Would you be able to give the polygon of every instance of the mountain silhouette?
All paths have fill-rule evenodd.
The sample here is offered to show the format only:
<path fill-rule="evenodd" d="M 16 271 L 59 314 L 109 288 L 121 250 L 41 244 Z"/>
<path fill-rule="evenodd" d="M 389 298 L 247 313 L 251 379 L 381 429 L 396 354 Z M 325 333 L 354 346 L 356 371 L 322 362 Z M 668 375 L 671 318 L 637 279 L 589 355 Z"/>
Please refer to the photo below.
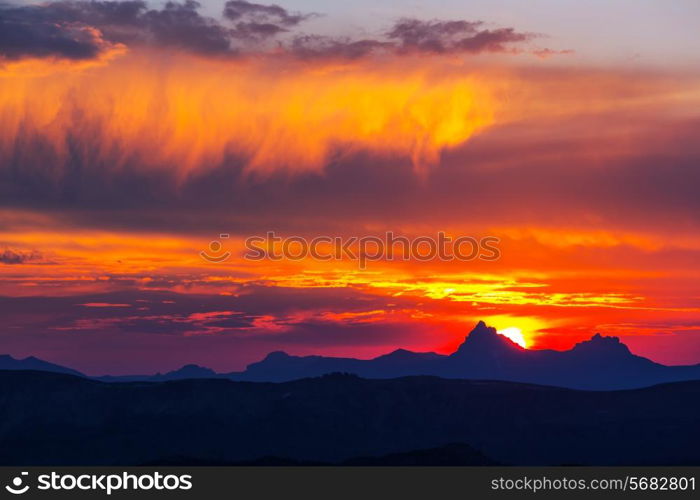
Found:
<path fill-rule="evenodd" d="M 452 356 L 455 357 L 470 357 L 475 355 L 480 356 L 489 356 L 497 358 L 525 350 L 505 336 L 498 334 L 495 328 L 487 326 L 483 321 L 479 321 L 477 324 Z"/>
<path fill-rule="evenodd" d="M 262 360 L 248 366 L 244 372 L 225 374 L 232 380 L 280 382 L 338 372 L 350 373 L 369 378 L 391 378 L 413 375 L 427 375 L 448 378 L 499 380 L 593 390 L 608 390 L 638 388 L 666 382 L 700 379 L 700 365 L 680 366 L 665 366 L 634 354 L 616 337 L 609 337 L 598 334 L 566 351 L 524 349 L 480 320 L 454 353 L 447 355 L 432 353 L 419 353 L 401 350 L 369 360 L 315 356 L 292 356 L 280 351 L 272 353 Z"/>
<path fill-rule="evenodd" d="M 486 325 L 483 321 L 480 321 L 465 339 L 464 341 L 444 365 L 448 368 L 444 375 L 462 378 L 461 372 L 468 366 L 471 373 L 478 374 L 478 378 L 500 378 L 500 374 L 508 369 L 509 365 L 514 365 L 523 354 L 524 349 L 506 337 L 497 333 L 496 329 Z"/>
<path fill-rule="evenodd" d="M 221 378 L 222 375 L 217 374 L 214 370 L 194 364 L 188 364 L 176 370 L 164 374 L 158 373 L 154 375 L 142 375 L 108 376 L 93 377 L 94 379 L 106 382 L 122 382 L 145 381 L 167 381 L 188 379 Z"/>
<path fill-rule="evenodd" d="M 211 369 L 194 364 L 188 364 L 175 371 L 169 372 L 161 377 L 165 380 L 174 380 L 200 378 L 212 378 L 217 376 L 216 372 Z"/>
<path fill-rule="evenodd" d="M 319 356 L 294 356 L 282 351 L 271 352 L 262 360 L 251 364 L 242 372 L 218 373 L 208 368 L 195 365 L 187 365 L 177 370 L 162 374 L 93 377 L 104 382 L 159 381 L 204 378 L 223 378 L 239 381 L 262 382 L 283 382 L 333 373 L 348 373 L 367 378 L 382 379 L 421 375 L 448 378 L 521 382 L 589 390 L 614 390 L 646 387 L 660 383 L 700 379 L 700 365 L 666 366 L 634 354 L 618 338 L 596 334 L 588 340 L 578 343 L 571 350 L 525 349 L 480 321 L 453 354 L 445 355 L 429 352 L 414 352 L 402 349 L 368 360 Z M 0 369 L 32 369 L 81 375 L 78 372 L 33 358 L 18 361 L 8 356 L 0 356 Z"/>
<path fill-rule="evenodd" d="M 16 359 L 9 355 L 0 355 L 0 370 L 36 370 L 49 372 L 70 374 L 80 376 L 84 376 L 83 374 L 75 370 L 51 363 L 42 360 L 32 356 L 22 359 Z"/>

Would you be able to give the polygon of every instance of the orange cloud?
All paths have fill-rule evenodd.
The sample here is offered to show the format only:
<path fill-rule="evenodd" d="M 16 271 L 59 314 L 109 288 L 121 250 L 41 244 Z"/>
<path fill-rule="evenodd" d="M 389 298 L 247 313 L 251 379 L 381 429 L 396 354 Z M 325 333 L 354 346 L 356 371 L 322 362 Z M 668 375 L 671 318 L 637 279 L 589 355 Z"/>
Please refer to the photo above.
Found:
<path fill-rule="evenodd" d="M 410 157 L 418 170 L 437 162 L 442 149 L 462 144 L 476 133 L 494 123 L 496 104 L 492 85 L 482 77 L 465 71 L 460 75 L 441 76 L 431 65 L 422 64 L 409 69 L 373 63 L 342 65 L 309 65 L 297 62 L 272 69 L 270 62 L 219 60 L 180 55 L 166 64 L 147 56 L 130 55 L 105 66 L 78 71 L 59 66 L 51 74 L 14 72 L 11 76 L 0 76 L 0 124 L 5 132 L 0 142 L 3 157 L 20 143 L 39 141 L 51 147 L 51 156 L 59 164 L 68 162 L 72 154 L 79 154 L 92 165 L 115 170 L 132 162 L 185 172 L 219 165 L 228 157 L 244 158 L 250 170 L 268 172 L 277 168 L 297 171 L 321 169 L 335 153 L 357 149 Z"/>

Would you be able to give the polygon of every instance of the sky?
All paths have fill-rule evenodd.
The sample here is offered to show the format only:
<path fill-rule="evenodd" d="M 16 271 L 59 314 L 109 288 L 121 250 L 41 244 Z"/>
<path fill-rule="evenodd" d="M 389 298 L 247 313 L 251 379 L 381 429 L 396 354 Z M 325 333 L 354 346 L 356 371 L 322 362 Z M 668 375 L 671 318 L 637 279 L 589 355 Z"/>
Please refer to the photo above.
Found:
<path fill-rule="evenodd" d="M 528 349 L 567 349 L 597 332 L 620 337 L 634 352 L 665 364 L 700 363 L 700 142 L 700 40 L 692 21 L 700 15 L 698 2 L 596 1 L 351 2 L 287 1 L 274 5 L 232 0 L 196 3 L 91 2 L 1 3 L 0 17 L 0 352 L 22 357 L 31 355 L 93 374 L 154 373 L 194 362 L 221 371 L 239 370 L 272 351 L 370 358 L 398 348 L 451 353 L 479 319 L 505 332 L 520 331 Z M 288 238 L 383 236 L 387 231 L 413 238 L 438 234 L 498 238 L 500 259 L 463 261 L 378 259 L 361 268 L 354 259 L 246 260 L 244 239 L 271 231 Z M 217 264 L 200 257 L 216 240 L 231 257 Z"/>

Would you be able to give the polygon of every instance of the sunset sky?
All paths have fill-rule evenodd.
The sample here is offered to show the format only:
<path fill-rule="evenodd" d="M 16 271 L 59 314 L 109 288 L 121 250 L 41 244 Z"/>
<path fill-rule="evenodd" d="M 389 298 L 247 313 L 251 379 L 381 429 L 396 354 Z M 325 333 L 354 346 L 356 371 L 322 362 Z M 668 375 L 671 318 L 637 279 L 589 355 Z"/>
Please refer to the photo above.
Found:
<path fill-rule="evenodd" d="M 97 2 L 0 3 L 0 354 L 35 356 L 93 374 L 153 373 L 194 362 L 221 371 L 239 370 L 271 351 L 369 358 L 400 348 L 451 353 L 479 319 L 501 330 L 518 328 L 530 348 L 567 349 L 596 332 L 620 337 L 633 352 L 667 364 L 700 364 L 700 36 L 697 29 L 700 5 L 696 0 L 665 2 L 637 0 L 593 1 L 545 0 L 370 2 L 279 1 L 276 6 L 235 0 L 175 3 Z M 501 257 L 498 261 L 377 261 L 360 270 L 355 260 L 249 261 L 243 258 L 243 240 L 272 231 L 283 236 L 365 236 L 392 232 L 412 237 L 446 234 L 499 237 Z M 216 265 L 198 254 L 217 239 L 233 257 Z"/>

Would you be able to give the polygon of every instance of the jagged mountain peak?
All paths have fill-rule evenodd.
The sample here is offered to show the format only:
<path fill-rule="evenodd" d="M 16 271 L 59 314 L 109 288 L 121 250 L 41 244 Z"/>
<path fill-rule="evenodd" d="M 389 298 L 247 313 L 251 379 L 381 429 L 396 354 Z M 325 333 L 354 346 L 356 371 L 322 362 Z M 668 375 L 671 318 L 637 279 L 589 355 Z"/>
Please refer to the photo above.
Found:
<path fill-rule="evenodd" d="M 611 336 L 605 336 L 597 333 L 588 340 L 577 343 L 573 348 L 572 352 L 589 354 L 594 355 L 606 355 L 604 356 L 619 355 L 630 356 L 632 355 L 626 344 L 622 343 L 619 337 Z"/>
<path fill-rule="evenodd" d="M 506 351 L 521 351 L 524 349 L 506 337 L 497 333 L 496 329 L 487 325 L 484 321 L 479 321 L 477 324 L 466 337 L 464 341 L 453 355 L 459 356 L 468 353 L 476 353 Z"/>

